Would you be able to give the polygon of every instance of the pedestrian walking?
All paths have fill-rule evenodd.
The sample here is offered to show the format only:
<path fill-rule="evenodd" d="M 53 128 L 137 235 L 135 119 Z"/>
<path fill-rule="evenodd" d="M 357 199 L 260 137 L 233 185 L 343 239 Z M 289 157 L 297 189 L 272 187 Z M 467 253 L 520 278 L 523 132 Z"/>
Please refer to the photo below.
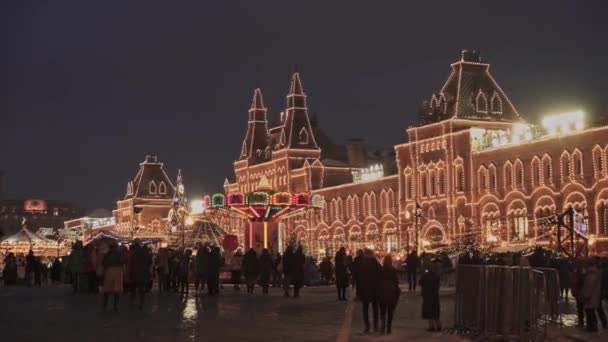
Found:
<path fill-rule="evenodd" d="M 582 265 L 578 265 L 575 269 L 570 271 L 569 276 L 569 287 L 572 295 L 575 300 L 577 313 L 578 323 L 578 327 L 583 328 L 585 325 L 585 312 L 584 308 L 585 306 L 584 299 L 582 295 L 582 287 L 584 278 Z"/>
<path fill-rule="evenodd" d="M 297 249 L 293 256 L 292 260 L 292 265 L 290 265 L 291 270 L 292 274 L 292 278 L 294 289 L 294 298 L 300 298 L 300 289 L 302 288 L 304 280 L 304 273 L 305 255 L 303 251 L 303 247 L 301 244 Z"/>
<path fill-rule="evenodd" d="M 417 283 L 417 275 L 418 269 L 420 265 L 420 260 L 417 254 L 416 248 L 409 253 L 406 259 L 406 273 L 408 281 L 408 291 L 415 291 Z"/>
<path fill-rule="evenodd" d="M 4 260 L 4 264 L 3 275 L 4 284 L 8 286 L 16 285 L 17 281 L 17 276 L 18 270 L 17 272 L 18 267 L 16 258 L 13 252 L 7 254 Z"/>
<path fill-rule="evenodd" d="M 333 277 L 334 269 L 331 261 L 330 256 L 325 256 L 319 265 L 323 284 L 328 285 L 330 285 L 332 281 Z"/>
<path fill-rule="evenodd" d="M 334 260 L 335 268 L 335 272 L 336 288 L 338 296 L 338 301 L 346 301 L 346 290 L 348 286 L 348 275 L 346 261 L 346 249 L 342 246 L 336 253 Z"/>
<path fill-rule="evenodd" d="M 143 309 L 145 294 L 147 291 L 147 287 L 151 277 L 150 270 L 152 262 L 152 257 L 148 248 L 140 244 L 140 242 L 136 240 L 132 246 L 133 247 L 132 262 L 132 271 L 131 273 L 133 289 L 131 297 L 131 302 L 132 304 L 136 303 L 139 310 Z"/>
<path fill-rule="evenodd" d="M 602 274 L 598 266 L 598 259 L 591 259 L 583 281 L 582 294 L 584 300 L 585 310 L 585 314 L 587 321 L 586 330 L 590 332 L 597 332 L 598 330 L 596 313 L 599 318 L 602 325 L 603 329 L 608 329 L 608 323 L 606 315 L 602 308 L 601 301 Z"/>
<path fill-rule="evenodd" d="M 240 284 L 242 272 L 243 256 L 239 248 L 234 254 L 230 260 L 229 266 L 231 274 L 231 279 L 233 284 L 233 288 L 236 292 L 240 290 Z"/>
<path fill-rule="evenodd" d="M 243 258 L 242 265 L 242 270 L 244 274 L 248 293 L 252 294 L 254 291 L 255 284 L 258 278 L 260 270 L 260 264 L 256 253 L 252 247 L 245 254 Z"/>
<path fill-rule="evenodd" d="M 61 283 L 62 266 L 61 262 L 59 258 L 55 258 L 53 262 L 51 267 L 50 274 L 52 284 L 57 285 Z M 101 263 L 101 266 L 103 270 L 103 263 Z"/>
<path fill-rule="evenodd" d="M 365 326 L 364 333 L 370 333 L 369 306 L 371 305 L 373 313 L 373 331 L 378 332 L 378 319 L 379 279 L 381 270 L 381 266 L 377 260 L 372 250 L 366 249 L 362 258 L 358 269 L 359 275 L 357 279 L 357 290 L 359 298 L 362 303 L 363 319 Z"/>
<path fill-rule="evenodd" d="M 120 296 L 123 291 L 123 276 L 125 261 L 124 255 L 119 250 L 117 245 L 113 243 L 110 246 L 109 252 L 105 254 L 103 263 L 104 267 L 103 303 L 104 311 L 107 307 L 110 295 L 113 295 L 113 303 L 114 311 L 118 311 L 118 307 Z"/>
<path fill-rule="evenodd" d="M 262 288 L 263 294 L 269 294 L 269 287 L 271 275 L 273 271 L 274 267 L 274 262 L 272 259 L 271 253 L 268 249 L 264 248 L 261 255 L 259 259 L 260 269 L 260 284 Z"/>
<path fill-rule="evenodd" d="M 393 317 L 394 311 L 401 293 L 397 271 L 393 266 L 393 262 L 391 256 L 387 254 L 384 258 L 379 280 L 380 284 L 379 295 L 379 299 L 381 323 L 381 333 L 391 334 Z"/>
<path fill-rule="evenodd" d="M 179 262 L 178 274 L 178 278 L 180 290 L 180 294 L 189 294 L 189 278 L 191 267 L 191 258 L 192 252 L 190 249 L 186 249 L 183 254 Z"/>
<path fill-rule="evenodd" d="M 219 294 L 219 277 L 220 273 L 221 261 L 220 249 L 216 246 L 212 246 L 210 250 L 208 261 L 208 271 L 209 273 L 207 282 L 209 295 L 215 295 Z"/>
<path fill-rule="evenodd" d="M 158 284 L 159 292 L 164 292 L 168 290 L 169 286 L 168 287 L 169 265 L 169 257 L 168 252 L 166 248 L 160 248 L 156 257 L 156 261 L 155 263 L 156 267 L 156 271 L 158 279 Z"/>
<path fill-rule="evenodd" d="M 199 245 L 196 256 L 195 261 L 195 290 L 203 292 L 205 285 L 207 281 L 208 274 L 209 258 L 209 252 L 208 246 L 204 245 Z"/>
<path fill-rule="evenodd" d="M 428 320 L 429 326 L 427 331 L 441 331 L 440 312 L 440 306 L 439 293 L 440 285 L 439 268 L 440 266 L 438 262 L 434 262 L 429 265 L 429 269 L 421 276 L 419 284 L 422 288 L 421 292 L 423 301 L 422 304 L 422 318 Z"/>
<path fill-rule="evenodd" d="M 85 281 L 84 280 L 84 276 L 86 257 L 86 253 L 82 245 L 82 241 L 77 241 L 72 247 L 72 249 L 68 259 L 68 270 L 70 271 L 72 278 L 73 293 L 81 292 L 84 288 Z"/>
<path fill-rule="evenodd" d="M 281 287 L 282 281 L 282 257 L 280 253 L 277 253 L 277 254 L 273 262 L 274 262 L 273 273 L 272 286 L 273 288 L 280 287 Z"/>
<path fill-rule="evenodd" d="M 283 281 L 284 297 L 290 297 L 290 288 L 292 281 L 292 275 L 293 271 L 292 269 L 294 262 L 293 260 L 295 252 L 293 246 L 289 245 L 284 253 L 282 258 L 282 262 L 280 265 L 281 270 L 283 274 Z"/>

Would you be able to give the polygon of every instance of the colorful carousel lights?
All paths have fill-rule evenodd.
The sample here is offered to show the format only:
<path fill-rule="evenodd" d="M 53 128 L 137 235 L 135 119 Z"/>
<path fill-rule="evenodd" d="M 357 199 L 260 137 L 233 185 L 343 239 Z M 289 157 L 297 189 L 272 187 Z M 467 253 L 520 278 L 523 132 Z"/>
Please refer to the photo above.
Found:
<path fill-rule="evenodd" d="M 221 193 L 216 193 L 210 196 L 206 195 L 203 199 L 203 206 L 206 210 L 211 209 L 229 211 L 255 222 L 274 221 L 289 214 L 309 209 L 322 208 L 323 204 L 323 198 L 320 194 L 311 196 L 307 193 L 298 193 L 294 194 L 287 192 L 276 192 L 269 190 L 258 190 L 250 193 L 235 192 L 225 195 Z"/>

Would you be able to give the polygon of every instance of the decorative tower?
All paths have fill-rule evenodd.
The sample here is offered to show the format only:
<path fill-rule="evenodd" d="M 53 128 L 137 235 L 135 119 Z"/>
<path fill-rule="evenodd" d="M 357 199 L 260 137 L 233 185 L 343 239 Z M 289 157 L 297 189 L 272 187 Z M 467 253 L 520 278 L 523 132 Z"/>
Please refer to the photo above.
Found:
<path fill-rule="evenodd" d="M 249 111 L 248 126 L 245 138 L 242 145 L 240 159 L 247 159 L 251 162 L 259 162 L 270 158 L 270 151 L 266 148 L 269 146 L 270 136 L 268 131 L 267 114 L 266 115 L 267 110 L 264 106 L 261 90 L 257 88 L 254 93 Z"/>
<path fill-rule="evenodd" d="M 292 75 L 289 91 L 287 98 L 287 107 L 285 113 L 283 129 L 279 142 L 280 148 L 311 149 L 319 149 L 312 130 L 307 110 L 306 94 L 304 93 L 299 73 L 297 72 Z"/>

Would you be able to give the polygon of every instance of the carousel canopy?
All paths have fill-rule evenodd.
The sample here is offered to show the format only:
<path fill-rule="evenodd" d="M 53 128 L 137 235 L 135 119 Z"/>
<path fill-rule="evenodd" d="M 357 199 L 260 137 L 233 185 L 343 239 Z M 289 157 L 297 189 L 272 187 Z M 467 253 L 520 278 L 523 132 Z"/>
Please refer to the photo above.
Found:
<path fill-rule="evenodd" d="M 25 228 L 23 228 L 15 234 L 9 236 L 2 240 L 2 244 L 26 243 L 31 244 L 46 244 L 55 243 L 54 241 L 46 238 L 41 237 L 32 232 Z"/>

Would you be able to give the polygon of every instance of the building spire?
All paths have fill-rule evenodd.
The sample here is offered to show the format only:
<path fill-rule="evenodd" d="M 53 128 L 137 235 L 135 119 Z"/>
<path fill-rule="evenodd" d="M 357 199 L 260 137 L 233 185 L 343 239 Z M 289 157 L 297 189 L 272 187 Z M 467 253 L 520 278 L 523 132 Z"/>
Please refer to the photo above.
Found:
<path fill-rule="evenodd" d="M 295 72 L 292 76 L 290 84 L 289 92 L 287 96 L 287 108 L 306 108 L 306 96 L 304 92 L 299 72 Z"/>
<path fill-rule="evenodd" d="M 267 109 L 264 106 L 261 89 L 260 88 L 256 88 L 254 92 L 254 93 L 250 110 L 263 110 Z"/>

